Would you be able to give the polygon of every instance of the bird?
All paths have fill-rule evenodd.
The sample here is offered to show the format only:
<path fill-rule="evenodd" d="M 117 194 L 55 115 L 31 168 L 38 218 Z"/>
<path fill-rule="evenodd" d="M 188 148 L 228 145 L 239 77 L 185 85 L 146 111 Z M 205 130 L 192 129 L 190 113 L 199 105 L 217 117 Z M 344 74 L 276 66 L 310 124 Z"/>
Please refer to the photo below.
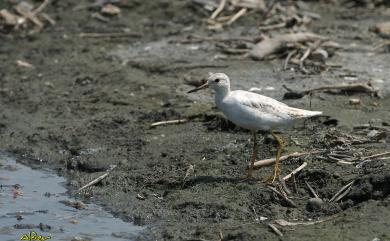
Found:
<path fill-rule="evenodd" d="M 277 128 L 282 128 L 292 124 L 297 120 L 322 115 L 322 111 L 312 111 L 291 107 L 283 103 L 269 97 L 258 94 L 253 92 L 241 90 L 231 90 L 229 77 L 224 73 L 210 73 L 205 83 L 200 86 L 190 90 L 187 93 L 195 92 L 203 89 L 210 88 L 215 92 L 214 100 L 217 107 L 225 116 L 225 117 L 236 125 L 250 131 L 253 137 L 253 147 L 250 159 L 251 163 L 247 171 L 245 179 L 253 179 L 253 170 L 258 150 L 258 146 L 256 138 L 256 134 L 259 130 L 269 132 L 278 143 L 275 161 L 271 175 L 263 181 L 265 182 L 272 183 L 278 178 L 280 173 L 279 162 L 281 153 L 284 147 L 284 141 L 282 136 L 273 132 Z"/>

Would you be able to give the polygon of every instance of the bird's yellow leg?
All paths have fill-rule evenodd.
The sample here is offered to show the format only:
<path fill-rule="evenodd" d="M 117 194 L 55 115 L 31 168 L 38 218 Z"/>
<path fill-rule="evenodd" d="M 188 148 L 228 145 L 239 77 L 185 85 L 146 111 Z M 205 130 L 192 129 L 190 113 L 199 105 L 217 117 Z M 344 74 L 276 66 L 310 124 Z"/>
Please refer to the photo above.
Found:
<path fill-rule="evenodd" d="M 250 179 L 253 178 L 252 174 L 256 157 L 258 151 L 258 147 L 256 137 L 256 132 L 253 132 L 253 151 L 251 157 L 251 164 L 248 170 L 247 171 L 246 179 Z"/>
<path fill-rule="evenodd" d="M 273 183 L 278 177 L 280 173 L 279 162 L 282 150 L 283 150 L 284 146 L 284 142 L 282 136 L 277 135 L 270 131 L 270 133 L 278 143 L 277 153 L 276 154 L 275 163 L 273 168 L 273 172 L 268 178 L 264 180 L 264 182 Z"/>

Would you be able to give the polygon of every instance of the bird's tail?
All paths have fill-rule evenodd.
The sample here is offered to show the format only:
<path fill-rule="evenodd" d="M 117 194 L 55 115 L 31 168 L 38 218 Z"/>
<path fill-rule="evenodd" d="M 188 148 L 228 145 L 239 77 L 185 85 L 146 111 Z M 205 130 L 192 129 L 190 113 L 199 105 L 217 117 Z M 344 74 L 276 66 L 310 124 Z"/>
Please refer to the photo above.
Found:
<path fill-rule="evenodd" d="M 306 110 L 290 107 L 289 110 L 289 115 L 297 119 L 303 118 L 307 118 L 315 116 L 322 115 L 322 112 L 320 111 L 312 111 Z"/>
<path fill-rule="evenodd" d="M 306 111 L 305 113 L 305 117 L 310 117 L 322 115 L 322 112 L 320 111 Z"/>

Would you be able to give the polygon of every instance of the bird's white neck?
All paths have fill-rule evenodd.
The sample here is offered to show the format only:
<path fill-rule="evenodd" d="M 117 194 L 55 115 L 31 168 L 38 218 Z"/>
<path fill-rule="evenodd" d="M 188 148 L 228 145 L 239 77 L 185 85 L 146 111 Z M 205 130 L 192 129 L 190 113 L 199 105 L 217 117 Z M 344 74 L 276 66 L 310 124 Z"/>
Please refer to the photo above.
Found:
<path fill-rule="evenodd" d="M 218 106 L 221 102 L 222 104 L 223 99 L 227 96 L 229 95 L 230 91 L 230 86 L 225 86 L 221 87 L 217 89 L 215 89 L 215 101 L 217 105 Z"/>

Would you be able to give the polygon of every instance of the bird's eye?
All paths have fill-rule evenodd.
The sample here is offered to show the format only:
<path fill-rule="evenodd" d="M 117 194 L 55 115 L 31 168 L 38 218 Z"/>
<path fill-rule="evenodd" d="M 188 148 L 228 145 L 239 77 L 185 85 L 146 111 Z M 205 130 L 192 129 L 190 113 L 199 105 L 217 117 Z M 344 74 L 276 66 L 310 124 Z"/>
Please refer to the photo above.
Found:
<path fill-rule="evenodd" d="M 220 80 L 221 79 L 215 79 L 215 81 L 217 84 Z"/>

